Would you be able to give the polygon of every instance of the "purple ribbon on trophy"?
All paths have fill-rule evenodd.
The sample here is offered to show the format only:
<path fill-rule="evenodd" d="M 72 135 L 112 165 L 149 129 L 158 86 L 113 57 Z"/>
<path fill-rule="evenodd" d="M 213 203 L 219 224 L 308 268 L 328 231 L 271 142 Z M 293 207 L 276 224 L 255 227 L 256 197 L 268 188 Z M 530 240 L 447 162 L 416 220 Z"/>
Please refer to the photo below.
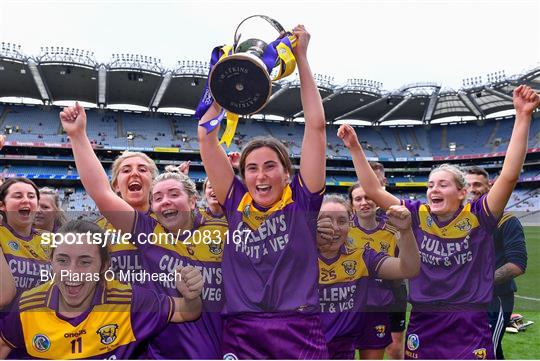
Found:
<path fill-rule="evenodd" d="M 236 29 L 233 46 L 227 46 L 215 47 L 212 52 L 209 72 L 204 89 L 195 113 L 196 118 L 201 119 L 214 101 L 223 108 L 219 115 L 201 125 L 210 133 L 218 126 L 227 113 L 227 128 L 224 137 L 226 144 L 230 143 L 240 115 L 248 115 L 256 113 L 263 109 L 269 100 L 272 90 L 272 81 L 280 79 L 292 73 L 297 65 L 292 50 L 295 45 L 295 36 L 285 31 L 281 25 L 275 20 L 263 15 L 255 15 L 243 20 Z M 279 33 L 279 38 L 268 44 L 261 40 L 252 38 L 239 43 L 240 35 L 237 31 L 243 22 L 254 17 L 261 17 L 270 23 Z M 276 66 L 280 66 L 275 76 L 271 79 L 271 73 Z"/>

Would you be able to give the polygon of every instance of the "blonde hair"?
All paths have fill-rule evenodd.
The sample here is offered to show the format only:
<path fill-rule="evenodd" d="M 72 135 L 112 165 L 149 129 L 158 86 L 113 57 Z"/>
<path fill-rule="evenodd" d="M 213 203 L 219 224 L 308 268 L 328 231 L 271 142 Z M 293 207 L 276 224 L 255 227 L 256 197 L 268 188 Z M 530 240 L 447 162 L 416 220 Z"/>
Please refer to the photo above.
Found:
<path fill-rule="evenodd" d="M 198 193 L 194 181 L 180 171 L 179 167 L 171 165 L 165 166 L 165 172 L 161 174 L 155 178 L 152 184 L 152 189 L 160 182 L 171 179 L 177 180 L 178 182 L 182 184 L 184 190 L 187 194 L 189 198 L 198 198 Z"/>
<path fill-rule="evenodd" d="M 39 189 L 40 196 L 47 195 L 51 196 L 53 200 L 53 206 L 55 213 L 54 227 L 60 227 L 67 223 L 67 219 L 65 215 L 64 210 L 61 208 L 60 197 L 57 190 L 48 187 L 44 187 Z"/>
<path fill-rule="evenodd" d="M 445 171 L 451 174 L 453 177 L 457 188 L 460 190 L 466 187 L 465 173 L 458 167 L 457 166 L 446 163 L 440 165 L 435 168 L 430 172 L 429 177 L 431 177 L 434 173 L 442 171 Z"/>
<path fill-rule="evenodd" d="M 126 159 L 134 157 L 138 157 L 142 159 L 147 163 L 150 169 L 153 181 L 157 177 L 159 173 L 157 167 L 155 163 L 149 156 L 144 153 L 140 152 L 134 152 L 126 150 L 119 156 L 115 159 L 112 165 L 111 169 L 112 177 L 111 181 L 111 185 L 114 190 L 114 184 L 116 183 L 120 170 L 121 163 Z"/>
<path fill-rule="evenodd" d="M 352 217 L 352 209 L 351 205 L 343 196 L 336 194 L 331 194 L 329 195 L 325 195 L 323 199 L 322 204 L 331 203 L 336 203 L 341 205 L 344 206 L 350 218 L 351 215 Z"/>

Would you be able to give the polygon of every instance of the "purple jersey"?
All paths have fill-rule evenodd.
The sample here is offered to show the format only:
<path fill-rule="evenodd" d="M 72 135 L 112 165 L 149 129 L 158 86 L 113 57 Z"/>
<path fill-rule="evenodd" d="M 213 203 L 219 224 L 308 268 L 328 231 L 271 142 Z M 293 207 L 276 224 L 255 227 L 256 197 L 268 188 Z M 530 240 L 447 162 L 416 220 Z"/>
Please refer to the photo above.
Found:
<path fill-rule="evenodd" d="M 452 219 L 446 222 L 438 222 L 436 217 L 430 213 L 429 206 L 418 201 L 403 200 L 403 204 L 412 212 L 412 225 L 420 253 L 421 261 L 420 275 L 409 280 L 410 292 L 409 299 L 411 303 L 423 303 L 440 302 L 450 304 L 487 304 L 491 301 L 492 295 L 494 272 L 494 249 L 492 233 L 497 224 L 497 220 L 492 214 L 488 207 L 486 195 L 477 200 L 460 207 Z"/>
<path fill-rule="evenodd" d="M 362 316 L 361 312 L 365 309 L 368 296 L 369 280 L 377 275 L 379 269 L 388 255 L 381 252 L 377 252 L 367 245 L 363 247 L 348 248 L 344 246 L 340 249 L 340 254 L 333 259 L 329 259 L 319 256 L 319 297 L 321 309 L 321 319 L 327 342 L 337 338 L 357 336 L 361 332 L 360 323 Z"/>
<path fill-rule="evenodd" d="M 223 341 L 223 360 L 269 360 L 273 359 L 302 360 L 328 359 L 327 344 L 321 326 L 321 321 L 318 314 L 296 313 L 282 313 L 244 313 L 225 318 Z"/>
<path fill-rule="evenodd" d="M 7 345 L 16 350 L 25 350 L 32 358 L 49 359 L 126 359 L 131 357 L 136 347 L 145 340 L 158 334 L 169 322 L 174 312 L 174 302 L 171 297 L 138 287 L 122 284 L 116 281 L 98 283 L 90 308 L 75 318 L 67 318 L 58 313 L 60 293 L 56 286 L 46 283 L 22 294 L 18 303 L 18 312 L 12 312 L 4 321 L 10 326 L 3 329 L 0 336 Z"/>
<path fill-rule="evenodd" d="M 381 252 L 393 257 L 397 256 L 397 251 L 396 236 L 398 230 L 386 222 L 387 218 L 379 217 L 377 226 L 373 229 L 369 230 L 362 227 L 359 222 L 357 215 L 353 216 L 353 224 L 349 231 L 348 236 L 350 240 L 357 247 L 363 247 L 366 245 L 378 252 Z M 366 304 L 370 311 L 383 310 L 389 310 L 394 302 L 394 295 L 392 289 L 392 283 L 378 278 L 371 278 L 368 282 L 369 289 Z"/>
<path fill-rule="evenodd" d="M 148 357 L 158 359 L 212 359 L 221 358 L 221 348 L 222 322 L 220 314 L 224 301 L 222 286 L 221 261 L 223 250 L 223 238 L 228 226 L 223 220 L 204 217 L 197 212 L 193 229 L 184 231 L 174 235 L 167 231 L 153 218 L 138 211 L 134 225 L 133 236 L 136 241 L 140 235 L 145 236 L 151 234 L 158 236 L 168 234 L 174 236 L 168 241 L 162 241 L 155 244 L 150 244 L 141 238 L 138 246 L 141 253 L 143 268 L 149 274 L 172 274 L 177 266 L 185 266 L 190 265 L 198 268 L 202 272 L 204 283 L 203 292 L 201 296 L 203 301 L 203 311 L 201 317 L 195 321 L 168 325 L 161 334 L 150 342 L 148 353 Z M 163 279 L 155 282 L 146 282 L 145 286 L 174 297 L 182 297 L 176 288 L 174 280 Z M 204 238 L 208 235 L 213 238 Z"/>
<path fill-rule="evenodd" d="M 468 307 L 461 309 L 457 306 L 451 313 L 446 306 L 444 311 L 433 309 L 426 311 L 413 306 L 407 330 L 404 355 L 406 359 L 420 360 L 427 359 L 465 360 L 478 359 L 495 359 L 492 338 L 492 333 L 489 327 L 487 311 L 473 311 Z"/>
<path fill-rule="evenodd" d="M 291 184 L 284 189 L 281 200 L 269 209 L 262 209 L 256 205 L 242 182 L 235 177 L 224 203 L 224 207 L 229 225 L 229 240 L 224 247 L 223 268 L 226 301 L 225 314 L 236 314 L 246 312 L 263 312 L 318 311 L 319 307 L 317 289 L 318 274 L 316 240 L 316 223 L 322 200 L 323 191 L 316 193 L 310 193 L 303 183 L 300 175 L 295 175 Z"/>

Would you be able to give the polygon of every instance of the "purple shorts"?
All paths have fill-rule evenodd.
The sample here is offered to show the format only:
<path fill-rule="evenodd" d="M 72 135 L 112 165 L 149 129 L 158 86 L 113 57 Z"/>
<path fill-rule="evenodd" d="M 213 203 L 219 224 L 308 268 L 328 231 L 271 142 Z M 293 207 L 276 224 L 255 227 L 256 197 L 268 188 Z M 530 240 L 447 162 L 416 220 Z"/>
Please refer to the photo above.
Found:
<path fill-rule="evenodd" d="M 224 321 L 222 350 L 224 359 L 329 359 L 324 334 L 322 330 L 319 314 L 277 313 L 247 313 L 239 315 L 227 316 Z"/>
<path fill-rule="evenodd" d="M 494 359 L 494 350 L 486 311 L 416 311 L 413 306 L 408 326 L 405 350 L 405 359 Z"/>
<path fill-rule="evenodd" d="M 361 350 L 379 349 L 383 349 L 387 346 L 392 343 L 390 321 L 389 312 L 362 312 L 361 315 L 362 318 L 360 323 L 359 334 L 356 343 L 357 348 Z"/>
<path fill-rule="evenodd" d="M 334 360 L 351 360 L 355 359 L 356 343 L 356 339 L 353 337 L 337 337 L 330 341 L 327 345 L 328 349 L 329 359 Z"/>

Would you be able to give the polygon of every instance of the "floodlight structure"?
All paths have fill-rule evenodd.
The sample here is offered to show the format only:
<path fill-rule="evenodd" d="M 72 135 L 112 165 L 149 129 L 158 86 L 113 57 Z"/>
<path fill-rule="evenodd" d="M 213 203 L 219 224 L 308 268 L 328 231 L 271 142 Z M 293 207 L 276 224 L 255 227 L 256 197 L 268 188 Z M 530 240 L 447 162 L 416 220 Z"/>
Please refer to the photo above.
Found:
<path fill-rule="evenodd" d="M 26 61 L 26 57 L 22 54 L 21 50 L 21 46 L 19 45 L 7 42 L 1 42 L 0 45 L 0 59 L 8 59 L 17 60 L 22 62 Z"/>
<path fill-rule="evenodd" d="M 207 77 L 210 67 L 208 62 L 199 61 L 195 60 L 183 60 L 178 62 L 178 66 L 173 73 L 176 75 L 189 75 L 202 76 Z"/>
<path fill-rule="evenodd" d="M 366 91 L 374 93 L 379 93 L 381 88 L 382 88 L 384 83 L 368 79 L 360 78 L 348 78 L 346 84 L 344 88 L 347 90 L 355 90 Z"/>
<path fill-rule="evenodd" d="M 165 70 L 162 64 L 160 59 L 154 57 L 136 54 L 112 54 L 112 61 L 108 65 L 108 69 L 129 69 L 147 71 L 147 72 L 156 73 L 161 75 Z"/>
<path fill-rule="evenodd" d="M 37 67 L 36 61 L 30 58 L 23 55 L 21 51 L 21 46 L 11 43 L 5 42 L 0 43 L 0 60 L 5 60 L 17 63 L 21 63 L 21 67 L 20 72 L 23 75 L 27 73 L 27 69 L 29 69 L 44 104 L 50 104 L 50 96 L 45 85 Z"/>
<path fill-rule="evenodd" d="M 505 71 L 503 70 L 499 71 L 497 71 L 492 73 L 488 73 L 486 76 L 487 78 L 487 82 L 491 84 L 496 83 L 501 83 L 506 82 L 506 78 Z"/>
<path fill-rule="evenodd" d="M 330 89 L 334 89 L 335 87 L 334 78 L 335 77 L 326 75 L 320 74 L 315 73 L 313 76 L 316 83 L 318 87 L 323 88 Z"/>
<path fill-rule="evenodd" d="M 465 89 L 478 88 L 483 86 L 484 82 L 483 84 L 482 76 L 476 76 L 474 77 L 466 78 L 462 80 L 464 90 Z"/>
<path fill-rule="evenodd" d="M 95 58 L 94 52 L 89 52 L 91 51 L 76 48 L 52 46 L 40 47 L 41 52 L 37 59 L 40 64 L 44 64 L 57 63 L 61 64 L 66 63 L 76 64 L 87 68 L 94 69 L 98 64 Z"/>

